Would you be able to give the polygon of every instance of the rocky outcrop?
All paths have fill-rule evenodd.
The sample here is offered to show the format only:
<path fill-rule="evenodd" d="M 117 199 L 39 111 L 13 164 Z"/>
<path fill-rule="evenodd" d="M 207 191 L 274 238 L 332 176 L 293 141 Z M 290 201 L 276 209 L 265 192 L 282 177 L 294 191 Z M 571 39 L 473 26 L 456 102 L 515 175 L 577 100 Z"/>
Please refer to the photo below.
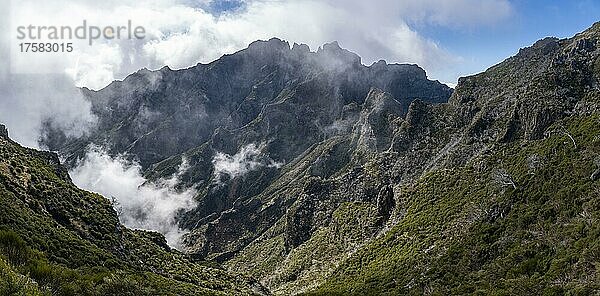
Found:
<path fill-rule="evenodd" d="M 378 89 L 372 89 L 367 96 L 358 120 L 354 127 L 354 136 L 353 140 L 359 149 L 371 150 L 375 152 L 380 152 L 388 149 L 392 141 L 393 125 L 395 120 L 399 120 L 404 113 L 401 104 L 394 99 L 391 95 Z"/>
<path fill-rule="evenodd" d="M 405 119 L 395 129 L 391 151 L 377 155 L 384 160 L 367 162 L 366 167 L 378 163 L 393 163 L 392 168 L 380 166 L 378 172 L 389 172 L 396 203 L 389 220 L 390 228 L 339 266 L 317 291 L 324 294 L 342 291 L 357 294 L 513 294 L 557 291 L 568 294 L 578 290 L 593 291 L 596 285 L 582 265 L 588 253 L 598 242 L 596 234 L 573 234 L 569 228 L 599 214 L 590 207 L 597 202 L 600 87 L 600 68 L 598 62 L 600 55 L 600 24 L 595 24 L 592 28 L 569 39 L 546 38 L 482 73 L 461 78 L 448 104 L 433 105 L 417 101 L 411 104 Z M 554 241 L 560 241 L 566 250 L 579 249 L 574 252 L 556 251 Z M 565 265 L 550 267 L 538 262 L 562 262 L 571 257 Z M 568 282 L 559 279 L 567 273 L 571 277 Z M 527 293 L 521 290 L 525 286 L 532 287 Z M 489 284 L 499 282 L 508 284 L 499 286 Z M 522 264 L 525 257 L 532 265 Z"/>
<path fill-rule="evenodd" d="M 9 136 L 7 128 L 4 125 L 0 124 L 0 137 L 8 138 Z"/>

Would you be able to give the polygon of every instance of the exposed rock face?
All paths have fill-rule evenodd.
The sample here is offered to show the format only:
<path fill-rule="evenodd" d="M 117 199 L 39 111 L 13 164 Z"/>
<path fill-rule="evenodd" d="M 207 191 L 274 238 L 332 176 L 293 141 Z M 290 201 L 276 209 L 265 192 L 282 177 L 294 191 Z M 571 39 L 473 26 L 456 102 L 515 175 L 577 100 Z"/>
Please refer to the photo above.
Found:
<path fill-rule="evenodd" d="M 107 143 L 113 152 L 128 152 L 139 157 L 149 179 L 170 175 L 185 157 L 192 168 L 182 177 L 183 185 L 200 187 L 199 207 L 179 217 L 180 225 L 191 230 L 185 241 L 187 251 L 199 258 L 219 261 L 232 270 L 247 272 L 258 278 L 275 293 L 289 294 L 312 290 L 322 284 L 325 292 L 423 294 L 431 284 L 444 294 L 476 293 L 477 289 L 442 290 L 447 264 L 468 273 L 499 264 L 507 244 L 527 242 L 528 236 L 477 232 L 493 224 L 497 229 L 514 208 L 543 207 L 544 202 L 527 204 L 533 197 L 544 201 L 548 193 L 530 180 L 546 184 L 542 177 L 555 178 L 549 163 L 566 172 L 565 162 L 555 156 L 573 157 L 579 166 L 573 169 L 588 182 L 597 182 L 597 167 L 589 166 L 597 153 L 593 123 L 599 111 L 599 25 L 568 40 L 544 39 L 483 73 L 461 79 L 448 103 L 449 89 L 426 79 L 425 71 L 413 65 L 390 65 L 382 61 L 363 67 L 359 57 L 331 43 L 312 53 L 303 45 L 290 45 L 277 39 L 254 42 L 247 49 L 214 62 L 179 71 L 139 72 L 96 93 L 88 94 L 101 121 L 97 132 L 88 138 L 70 142 L 60 150 L 74 158 L 88 142 Z M 216 168 L 215 155 L 238 156 L 251 145 L 260 151 L 255 167 L 242 174 L 221 174 Z M 468 246 L 457 243 L 468 233 L 475 233 L 473 237 L 492 240 L 495 247 L 467 255 Z M 511 225 L 519 233 L 537 233 L 542 230 L 527 229 L 520 220 Z M 592 185 L 581 180 L 586 195 L 593 194 Z M 153 74 L 160 77 L 152 88 L 147 86 Z M 543 209 L 556 220 L 555 209 Z M 501 171 L 505 181 L 492 178 Z M 504 281 L 513 270 L 495 279 Z M 519 160 L 528 159 L 527 169 Z M 366 276 L 361 274 L 362 269 L 371 271 Z M 367 276 L 378 280 L 374 286 Z M 470 258 L 482 259 L 470 264 Z"/>
<path fill-rule="evenodd" d="M 8 138 L 9 137 L 7 128 L 4 125 L 0 124 L 0 137 Z"/>
<path fill-rule="evenodd" d="M 174 71 L 166 67 L 157 71 L 141 70 L 96 92 L 83 89 L 83 93 L 93 105 L 93 113 L 99 117 L 98 125 L 87 138 L 63 141 L 55 141 L 63 138 L 59 131 L 51 131 L 44 141 L 53 150 L 61 151 L 72 164 L 88 143 L 107 145 L 110 153 L 129 153 L 137 158 L 145 170 L 160 161 L 198 146 L 214 138 L 225 138 L 222 143 L 214 142 L 215 149 L 232 154 L 248 141 L 274 139 L 279 148 L 269 149 L 276 161 L 289 161 L 328 134 L 327 127 L 342 118 L 344 107 L 351 103 L 362 104 L 371 88 L 375 87 L 387 92 L 405 108 L 416 98 L 431 102 L 446 102 L 452 90 L 438 82 L 428 80 L 424 71 L 416 65 L 376 64 L 370 67 L 362 65 L 357 55 L 339 47 L 337 42 L 326 44 L 316 52 L 310 52 L 306 45 L 295 45 L 291 50 L 287 42 L 275 39 L 253 42 L 248 48 L 208 64 L 201 64 L 188 69 Z M 253 133 L 253 138 L 243 142 L 228 134 L 239 129 L 246 129 L 241 133 Z M 304 138 L 300 142 L 294 138 Z"/>
<path fill-rule="evenodd" d="M 600 75 L 600 23 L 570 39 L 546 38 L 523 50 L 516 55 L 478 75 L 462 78 L 448 104 L 432 105 L 417 101 L 412 103 L 404 120 L 396 125 L 391 151 L 377 155 L 384 160 L 371 160 L 365 165 L 375 165 L 378 172 L 386 172 L 394 187 L 396 205 L 390 218 L 391 230 L 360 250 L 335 271 L 320 291 L 325 294 L 337 291 L 364 293 L 421 294 L 519 293 L 525 282 L 534 290 L 551 285 L 557 291 L 592 290 L 596 282 L 580 271 L 580 266 L 587 260 L 583 253 L 545 252 L 541 246 L 556 246 L 551 242 L 560 237 L 568 237 L 565 248 L 570 249 L 577 245 L 584 254 L 598 241 L 593 236 L 571 237 L 566 225 L 581 220 L 578 212 L 598 202 L 598 166 L 594 161 L 599 153 Z M 558 262 L 572 255 L 574 264 L 555 269 L 538 266 L 525 271 L 517 258 L 524 254 L 546 262 Z M 552 213 L 536 215 L 522 225 L 529 213 L 538 213 L 552 203 Z M 489 287 L 487 283 L 516 280 L 515 284 Z M 561 282 L 558 278 L 566 274 L 573 277 L 571 283 Z M 529 236 L 535 229 L 548 231 Z M 560 215 L 567 209 L 572 209 L 572 214 Z M 285 290 L 286 284 L 277 286 Z"/>
<path fill-rule="evenodd" d="M 97 128 L 84 138 L 56 141 L 65 137 L 58 131 L 48 131 L 45 143 L 62 153 L 72 166 L 85 152 L 85 147 L 91 143 L 106 146 L 110 153 L 127 153 L 139 160 L 149 179 L 171 175 L 185 156 L 192 166 L 182 178 L 184 185 L 202 189 L 197 209 L 181 215 L 180 222 L 183 227 L 193 230 L 188 239 L 189 251 L 203 258 L 225 260 L 234 255 L 280 219 L 289 220 L 287 245 L 294 247 L 306 240 L 319 224 L 304 223 L 305 219 L 312 219 L 311 207 L 305 208 L 309 201 L 322 198 L 310 193 L 303 193 L 307 203 L 283 216 L 297 197 L 287 196 L 268 201 L 257 198 L 270 185 L 315 146 L 319 154 L 312 162 L 309 175 L 327 178 L 349 163 L 353 149 L 363 157 L 387 150 L 392 143 L 394 126 L 401 119 L 411 102 L 417 99 L 432 103 L 447 102 L 452 90 L 439 82 L 428 80 L 424 70 L 415 65 L 386 64 L 383 60 L 370 66 L 362 66 L 360 57 L 340 47 L 337 42 L 325 44 L 315 52 L 310 52 L 307 46 L 295 44 L 291 49 L 288 43 L 277 39 L 253 42 L 248 48 L 205 65 L 201 64 L 188 69 L 175 71 L 165 68 L 158 71 L 142 70 L 97 92 L 83 90 L 99 120 Z M 252 161 L 262 164 L 242 175 L 221 175 L 215 169 L 215 156 L 219 153 L 236 155 L 251 145 L 258 147 L 261 158 Z M 300 231 L 294 229 L 300 225 L 306 228 Z M 382 200 L 384 209 L 389 201 Z"/>
<path fill-rule="evenodd" d="M 375 152 L 380 152 L 388 149 L 391 143 L 392 138 L 393 126 L 391 125 L 394 120 L 399 120 L 404 113 L 401 104 L 388 94 L 378 89 L 372 89 L 367 96 L 359 118 L 354 128 L 356 145 L 363 149 L 371 150 Z"/>

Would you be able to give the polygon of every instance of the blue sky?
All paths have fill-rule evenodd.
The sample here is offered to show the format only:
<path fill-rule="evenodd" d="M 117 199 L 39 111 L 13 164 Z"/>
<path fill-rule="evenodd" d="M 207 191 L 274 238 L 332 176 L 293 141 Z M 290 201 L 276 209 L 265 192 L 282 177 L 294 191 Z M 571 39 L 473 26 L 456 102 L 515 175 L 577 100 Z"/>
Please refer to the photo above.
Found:
<path fill-rule="evenodd" d="M 446 81 L 451 81 L 453 76 L 457 76 L 479 72 L 517 53 L 519 48 L 529 46 L 539 39 L 549 36 L 568 38 L 588 28 L 594 23 L 600 20 L 600 0 L 565 0 L 561 1 L 553 0 L 515 0 L 510 2 L 513 10 L 510 16 L 493 25 L 483 26 L 479 28 L 450 28 L 442 26 L 421 26 L 414 23 L 414 28 L 427 38 L 434 40 L 445 49 L 454 54 L 461 56 L 464 60 L 458 65 L 440 74 Z"/>

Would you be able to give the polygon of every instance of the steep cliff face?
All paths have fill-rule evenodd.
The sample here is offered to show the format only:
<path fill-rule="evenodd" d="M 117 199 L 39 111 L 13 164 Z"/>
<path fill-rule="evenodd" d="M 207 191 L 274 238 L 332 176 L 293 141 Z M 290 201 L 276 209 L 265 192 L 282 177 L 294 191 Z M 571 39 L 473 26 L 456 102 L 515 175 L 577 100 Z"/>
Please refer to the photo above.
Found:
<path fill-rule="evenodd" d="M 362 104 L 371 87 L 379 88 L 391 94 L 405 109 L 416 97 L 431 102 L 446 102 L 452 90 L 440 83 L 428 80 L 424 71 L 416 65 L 391 65 L 381 62 L 368 66 L 362 65 L 360 57 L 339 47 L 336 42 L 325 45 L 316 52 L 310 52 L 307 46 L 295 44 L 291 49 L 287 42 L 276 39 L 251 43 L 247 49 L 223 57 L 209 64 L 200 64 L 188 69 L 173 71 L 166 67 L 157 71 L 141 70 L 96 92 L 83 89 L 83 94 L 93 105 L 93 112 L 99 119 L 98 125 L 87 137 L 80 139 L 66 139 L 60 131 L 50 131 L 43 141 L 52 150 L 59 151 L 73 163 L 88 143 L 104 145 L 113 153 L 128 153 L 135 156 L 145 170 L 160 161 L 198 146 L 221 134 L 228 141 L 223 143 L 216 142 L 214 148 L 232 154 L 245 143 L 231 140 L 228 133 L 241 129 L 255 133 L 258 140 L 269 136 L 280 142 L 278 149 L 270 149 L 277 161 L 290 160 L 328 133 L 323 129 L 342 117 L 344 107 L 352 102 Z M 288 129 L 282 129 L 284 121 Z M 296 138 L 306 139 L 299 142 Z"/>
<path fill-rule="evenodd" d="M 386 96 L 376 91 L 365 103 L 351 134 L 320 143 L 285 168 L 283 174 L 259 196 L 263 204 L 277 206 L 290 204 L 278 219 L 269 207 L 256 208 L 251 220 L 231 228 L 244 229 L 244 225 L 268 225 L 259 221 L 263 215 L 279 220 L 266 230 L 256 229 L 261 235 L 225 263 L 233 270 L 244 270 L 258 277 L 276 293 L 284 294 L 315 290 L 325 293 L 418 293 L 464 294 L 477 292 L 532 293 L 545 289 L 549 292 L 590 291 L 596 288 L 598 276 L 585 268 L 595 261 L 595 227 L 588 223 L 599 213 L 591 209 L 599 197 L 597 178 L 599 153 L 600 69 L 597 65 L 600 33 L 597 26 L 568 40 L 544 39 L 484 73 L 461 79 L 449 103 L 434 105 L 417 100 L 412 103 L 403 117 L 394 116 L 395 104 L 385 104 L 386 114 L 376 115 Z M 582 235 L 573 235 L 575 224 L 586 229 Z M 215 226 L 229 223 L 218 219 Z"/>

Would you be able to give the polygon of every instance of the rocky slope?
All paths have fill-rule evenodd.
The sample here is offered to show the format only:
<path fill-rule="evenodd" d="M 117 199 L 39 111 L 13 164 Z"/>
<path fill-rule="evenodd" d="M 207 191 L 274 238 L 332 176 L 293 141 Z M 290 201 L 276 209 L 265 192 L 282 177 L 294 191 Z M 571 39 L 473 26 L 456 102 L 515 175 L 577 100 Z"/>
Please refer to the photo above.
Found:
<path fill-rule="evenodd" d="M 203 241 L 203 248 L 219 240 L 218 248 L 231 252 L 220 258 L 232 270 L 243 270 L 257 277 L 275 293 L 284 294 L 316 290 L 326 294 L 343 292 L 348 294 L 383 293 L 425 293 L 458 294 L 480 292 L 486 294 L 496 292 L 512 294 L 534 293 L 546 288 L 548 292 L 591 291 L 597 288 L 597 275 L 589 269 L 600 259 L 593 255 L 596 242 L 593 223 L 596 212 L 592 209 L 598 195 L 599 110 L 598 25 L 567 40 L 545 39 L 482 74 L 461 79 L 448 104 L 433 105 L 420 101 L 413 102 L 404 117 L 384 92 L 372 89 L 351 132 L 319 143 L 282 169 L 282 175 L 257 196 L 221 215 L 200 232 L 202 240 L 190 235 L 191 242 Z M 573 227 L 587 227 L 580 236 L 573 234 Z"/>
<path fill-rule="evenodd" d="M 341 157 L 349 160 L 348 145 L 364 147 L 370 151 L 385 151 L 390 145 L 392 128 L 388 119 L 403 117 L 410 103 L 416 99 L 434 103 L 446 102 L 452 89 L 436 81 L 428 80 L 424 71 L 416 65 L 386 64 L 384 60 L 365 67 L 358 56 L 339 47 L 337 43 L 326 44 L 316 52 L 310 52 L 307 46 L 295 44 L 291 49 L 287 42 L 272 39 L 252 43 L 248 48 L 209 64 L 176 71 L 165 68 L 154 72 L 142 70 L 97 92 L 82 90 L 93 106 L 93 112 L 99 119 L 98 126 L 84 138 L 68 139 L 59 131 L 48 129 L 44 142 L 52 150 L 58 150 L 71 166 L 84 155 L 89 144 L 104 146 L 111 154 L 122 153 L 139 160 L 149 180 L 170 176 L 185 159 L 191 167 L 181 177 L 183 187 L 193 186 L 200 191 L 197 208 L 180 216 L 181 227 L 194 230 L 187 240 L 188 250 L 198 258 L 222 261 L 234 255 L 282 217 L 296 197 L 261 201 L 258 196 L 287 170 L 293 169 L 299 158 L 321 143 L 352 135 L 353 139 L 333 147 Z M 322 168 L 313 165 L 314 174 L 329 176 L 345 164 L 322 156 Z M 215 162 L 219 156 L 225 156 L 225 166 L 242 166 L 244 172 L 221 170 Z M 256 211 L 265 206 L 265 202 L 276 202 L 265 215 L 255 219 Z M 238 163 L 226 161 L 239 158 Z M 252 168 L 245 169 L 249 162 Z"/>
<path fill-rule="evenodd" d="M 127 229 L 119 223 L 117 215 L 107 198 L 75 188 L 66 170 L 60 163 L 56 154 L 24 148 L 9 139 L 7 129 L 0 124 L 0 295 L 195 295 L 268 294 L 267 290 L 255 281 L 249 278 L 190 261 L 186 256 L 169 248 L 164 238 L 157 233 Z"/>
<path fill-rule="evenodd" d="M 191 165 L 180 186 L 197 186 L 199 207 L 179 217 L 180 225 L 191 230 L 184 243 L 194 257 L 223 263 L 229 270 L 239 271 L 257 278 L 275 294 L 313 293 L 318 294 L 588 294 L 600 289 L 598 239 L 600 155 L 600 23 L 570 39 L 546 38 L 481 74 L 462 78 L 448 102 L 449 89 L 429 80 L 417 66 L 377 64 L 362 67 L 358 57 L 330 43 L 314 54 L 298 44 L 292 48 L 277 39 L 253 43 L 248 49 L 211 63 L 180 71 L 140 72 L 97 93 L 87 92 L 101 121 L 98 128 L 86 139 L 71 139 L 56 147 L 73 162 L 84 153 L 89 142 L 107 145 L 113 153 L 128 152 L 139 158 L 149 179 L 171 175 L 185 158 Z M 219 168 L 219 160 L 242 160 L 254 164 L 242 174 Z M 64 142 L 59 132 L 50 131 L 45 142 L 51 145 Z"/>
<path fill-rule="evenodd" d="M 411 101 L 417 98 L 432 102 L 446 102 L 452 90 L 441 83 L 428 80 L 424 70 L 415 65 L 386 64 L 383 60 L 368 67 L 362 65 L 360 57 L 342 48 L 335 42 L 323 45 L 317 52 L 310 52 L 308 46 L 295 44 L 291 49 L 287 42 L 274 38 L 268 41 L 256 41 L 243 50 L 223 57 L 209 64 L 199 64 L 188 69 L 174 71 L 166 67 L 157 71 L 141 70 L 98 91 L 82 90 L 83 95 L 93 104 L 92 110 L 99 120 L 97 127 L 85 138 L 75 139 L 66 138 L 61 131 L 53 130 L 51 122 L 43 141 L 52 151 L 60 151 L 71 162 L 82 155 L 85 147 L 90 143 L 106 146 L 111 153 L 127 153 L 136 157 L 145 170 L 160 161 L 199 146 L 214 138 L 213 148 L 231 154 L 248 141 L 232 138 L 232 132 L 237 138 L 253 132 L 254 140 L 267 140 L 270 136 L 276 143 L 269 150 L 276 161 L 291 160 L 309 146 L 336 131 L 325 128 L 340 120 L 350 120 L 357 110 L 351 103 L 362 104 L 371 87 L 375 87 L 390 93 L 406 110 Z M 283 129 L 281 122 L 289 123 L 287 129 Z M 295 138 L 305 138 L 301 142 Z"/>
<path fill-rule="evenodd" d="M 596 267 L 600 259 L 597 252 L 598 241 L 596 220 L 600 213 L 596 205 L 600 197 L 598 174 L 600 159 L 600 23 L 570 39 L 544 39 L 483 73 L 461 79 L 449 103 L 435 106 L 413 103 L 406 119 L 394 133 L 393 152 L 375 171 L 389 171 L 395 205 L 388 227 L 379 233 L 376 239 L 359 249 L 341 264 L 330 271 L 328 279 L 313 294 L 341 292 L 352 294 L 376 293 L 409 294 L 590 294 L 598 291 L 600 280 Z"/>

